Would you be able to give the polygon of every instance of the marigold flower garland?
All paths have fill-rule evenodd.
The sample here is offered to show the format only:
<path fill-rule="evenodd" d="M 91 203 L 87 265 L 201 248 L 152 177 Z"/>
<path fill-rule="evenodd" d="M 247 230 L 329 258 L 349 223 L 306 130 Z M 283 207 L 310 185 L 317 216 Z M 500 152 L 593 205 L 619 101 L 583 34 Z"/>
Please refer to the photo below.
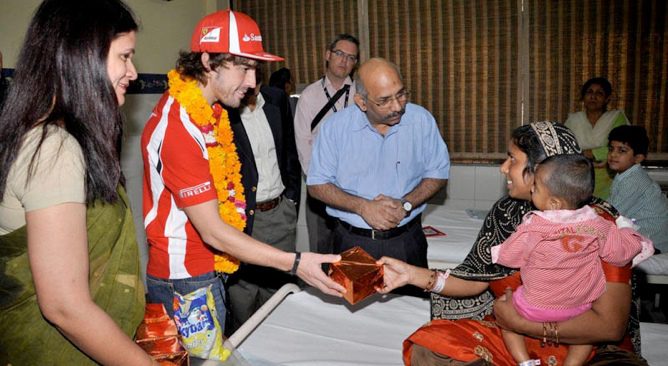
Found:
<path fill-rule="evenodd" d="M 225 222 L 241 231 L 245 228 L 246 222 L 244 189 L 241 183 L 240 163 L 233 140 L 233 136 L 227 111 L 221 105 L 216 103 L 212 108 L 204 98 L 196 80 L 190 79 L 184 80 L 176 70 L 172 70 L 168 73 L 169 87 L 169 93 L 186 111 L 192 120 L 203 133 L 208 153 L 210 171 L 217 194 L 219 205 L 219 215 Z M 238 269 L 239 263 L 238 259 L 225 253 L 215 255 L 215 270 L 219 272 L 232 273 Z"/>

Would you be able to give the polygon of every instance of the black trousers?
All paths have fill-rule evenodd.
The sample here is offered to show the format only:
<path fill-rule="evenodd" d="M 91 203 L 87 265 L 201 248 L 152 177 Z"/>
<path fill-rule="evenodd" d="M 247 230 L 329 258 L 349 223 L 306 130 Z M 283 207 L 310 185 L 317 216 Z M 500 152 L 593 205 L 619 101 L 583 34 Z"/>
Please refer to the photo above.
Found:
<path fill-rule="evenodd" d="M 333 232 L 337 224 L 335 219 L 326 213 L 326 204 L 311 196 L 307 195 L 305 209 L 306 219 L 309 241 L 309 251 L 325 254 L 333 253 L 332 240 L 333 242 Z"/>

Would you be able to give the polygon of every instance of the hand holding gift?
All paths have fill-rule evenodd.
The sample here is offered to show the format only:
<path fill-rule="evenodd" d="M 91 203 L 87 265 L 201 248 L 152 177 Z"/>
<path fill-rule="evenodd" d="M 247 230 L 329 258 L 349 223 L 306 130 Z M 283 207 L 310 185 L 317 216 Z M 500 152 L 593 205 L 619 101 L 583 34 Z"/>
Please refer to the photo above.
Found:
<path fill-rule="evenodd" d="M 376 263 L 376 260 L 367 253 L 361 247 L 355 247 L 341 253 L 342 260 L 331 264 L 329 274 L 333 280 L 343 286 L 346 290 L 344 297 L 350 304 L 354 304 L 362 300 L 368 296 L 376 292 L 376 288 L 382 288 L 383 284 L 383 266 Z"/>
<path fill-rule="evenodd" d="M 397 288 L 413 283 L 414 274 L 416 267 L 397 259 L 389 257 L 383 257 L 377 262 L 383 266 L 384 271 L 383 284 L 377 288 L 379 288 L 378 292 L 385 294 L 390 292 Z"/>

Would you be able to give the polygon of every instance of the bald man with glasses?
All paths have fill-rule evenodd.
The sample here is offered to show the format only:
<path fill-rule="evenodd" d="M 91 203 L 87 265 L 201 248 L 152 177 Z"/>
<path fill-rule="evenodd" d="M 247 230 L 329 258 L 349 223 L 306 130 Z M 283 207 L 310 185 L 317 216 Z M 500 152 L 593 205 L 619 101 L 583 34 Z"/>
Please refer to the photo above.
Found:
<path fill-rule="evenodd" d="M 302 93 L 297 104 L 294 121 L 295 137 L 299 160 L 303 171 L 307 175 L 311 158 L 312 146 L 319 131 L 320 124 L 331 115 L 344 109 L 354 104 L 355 86 L 351 76 L 359 60 L 359 40 L 353 36 L 348 34 L 339 34 L 328 46 L 324 54 L 325 64 L 325 74 L 322 78 L 307 86 Z M 321 253 L 332 253 L 332 235 L 335 221 L 325 213 L 325 204 L 308 195 L 306 205 L 306 219 L 309 237 L 310 250 Z"/>
<path fill-rule="evenodd" d="M 362 65 L 356 78 L 355 106 L 335 114 L 323 123 L 315 143 L 307 177 L 308 193 L 327 204 L 327 213 L 336 219 L 333 241 L 334 254 L 359 245 L 375 258 L 386 256 L 393 257 L 421 267 L 427 267 L 427 242 L 422 230 L 421 217 L 427 201 L 447 183 L 450 165 L 447 147 L 431 114 L 421 106 L 408 102 L 409 95 L 397 66 L 383 59 L 373 57 Z M 416 294 L 422 292 L 416 288 L 405 288 L 400 293 Z"/>

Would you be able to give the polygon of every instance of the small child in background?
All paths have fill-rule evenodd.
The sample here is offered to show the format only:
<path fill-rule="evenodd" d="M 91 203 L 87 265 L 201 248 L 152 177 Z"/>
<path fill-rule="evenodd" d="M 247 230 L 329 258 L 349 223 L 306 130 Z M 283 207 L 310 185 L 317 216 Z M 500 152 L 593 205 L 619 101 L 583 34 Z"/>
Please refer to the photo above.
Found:
<path fill-rule="evenodd" d="M 660 187 L 647 173 L 640 164 L 647 156 L 649 140 L 645 129 L 640 126 L 626 125 L 615 128 L 611 131 L 608 138 L 608 167 L 617 173 L 612 183 L 609 201 L 623 216 L 633 219 L 640 233 L 652 240 L 655 247 L 664 253 L 668 252 L 668 199 L 661 191 Z"/>
<path fill-rule="evenodd" d="M 606 284 L 601 261 L 618 266 L 627 265 L 631 260 L 635 263 L 652 255 L 653 249 L 651 242 L 632 229 L 632 222 L 622 217 L 617 219 L 617 225 L 601 217 L 589 206 L 584 205 L 591 197 L 594 185 L 593 168 L 591 162 L 582 155 L 557 155 L 544 160 L 536 169 L 532 191 L 532 203 L 541 211 L 532 211 L 524 217 L 523 222 L 505 242 L 492 248 L 492 261 L 508 267 L 520 268 L 522 284 L 513 294 L 513 302 L 519 314 L 530 321 L 543 322 L 544 338 L 558 343 L 558 322 L 572 318 L 590 309 L 593 302 L 604 293 Z M 532 360 L 526 349 L 523 335 L 504 330 L 503 336 L 506 346 L 520 366 L 540 365 L 540 360 Z M 591 353 L 592 345 L 571 345 L 563 365 L 583 365 Z"/>

